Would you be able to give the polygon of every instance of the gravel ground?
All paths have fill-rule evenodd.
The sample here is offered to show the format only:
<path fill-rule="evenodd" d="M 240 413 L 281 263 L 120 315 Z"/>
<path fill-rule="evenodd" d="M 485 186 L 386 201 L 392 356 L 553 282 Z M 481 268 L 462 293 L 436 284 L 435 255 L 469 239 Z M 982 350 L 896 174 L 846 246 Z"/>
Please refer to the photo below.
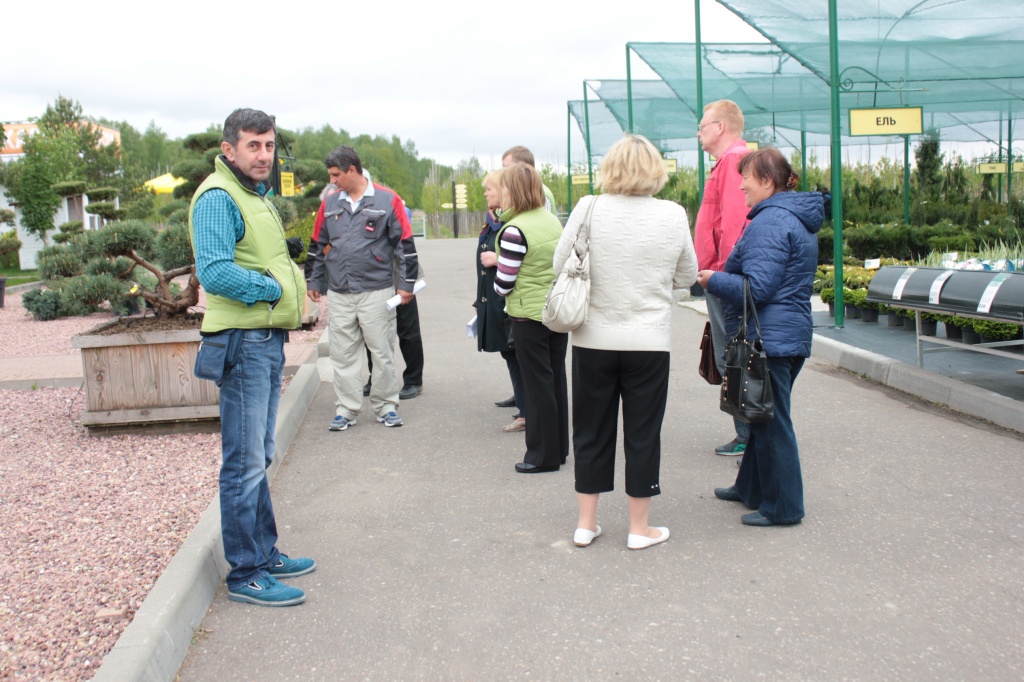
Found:
<path fill-rule="evenodd" d="M 220 434 L 90 436 L 78 421 L 83 399 L 78 389 L 0 390 L 0 558 L 0 679 L 51 680 L 90 680 L 160 575 L 215 495 L 220 458 Z M 70 337 L 111 319 L 108 313 L 42 322 L 35 321 L 22 307 L 20 294 L 8 294 L 0 315 L 0 357 L 77 354 Z M 326 298 L 322 299 L 318 324 L 311 330 L 291 333 L 291 343 L 317 342 L 327 322 Z"/>

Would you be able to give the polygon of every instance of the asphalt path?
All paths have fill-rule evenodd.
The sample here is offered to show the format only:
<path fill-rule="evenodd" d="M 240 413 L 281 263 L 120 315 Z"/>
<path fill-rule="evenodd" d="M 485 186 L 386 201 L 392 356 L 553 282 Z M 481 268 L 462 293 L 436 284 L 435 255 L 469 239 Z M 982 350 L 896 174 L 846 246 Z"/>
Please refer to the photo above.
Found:
<path fill-rule="evenodd" d="M 357 426 L 341 433 L 327 432 L 334 406 L 331 384 L 323 382 L 272 486 L 283 551 L 317 559 L 317 572 L 288 582 L 307 591 L 308 601 L 297 607 L 273 609 L 229 602 L 221 587 L 179 673 L 180 680 L 694 679 L 843 680 L 1020 679 L 1024 670 L 1024 574 L 1021 570 L 1024 506 L 1018 493 L 1022 437 L 880 386 L 812 358 L 794 386 L 793 409 L 803 465 L 807 518 L 795 527 L 753 528 L 740 525 L 741 505 L 714 499 L 712 488 L 730 484 L 736 475 L 735 458 L 713 455 L 713 447 L 730 439 L 730 421 L 717 407 L 717 390 L 697 377 L 699 338 L 706 318 L 687 308 L 675 307 L 670 391 L 662 438 L 662 492 L 652 503 L 651 523 L 671 528 L 670 541 L 643 551 L 626 550 L 627 506 L 622 490 L 602 496 L 598 521 L 605 533 L 586 549 L 571 543 L 577 515 L 571 463 L 555 474 L 520 475 L 512 467 L 524 454 L 522 434 L 501 434 L 513 411 L 492 405 L 512 393 L 503 360 L 495 354 L 479 354 L 464 330 L 473 313 L 475 239 L 419 242 L 428 285 L 418 297 L 426 351 L 424 393 L 399 407 L 406 426 L 384 429 L 365 405 Z"/>

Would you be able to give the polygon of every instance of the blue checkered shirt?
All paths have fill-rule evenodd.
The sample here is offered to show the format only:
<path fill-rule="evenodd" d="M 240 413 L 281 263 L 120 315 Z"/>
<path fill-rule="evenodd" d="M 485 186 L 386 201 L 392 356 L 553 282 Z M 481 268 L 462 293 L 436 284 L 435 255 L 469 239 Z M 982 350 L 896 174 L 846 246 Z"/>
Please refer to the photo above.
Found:
<path fill-rule="evenodd" d="M 245 226 L 238 206 L 226 191 L 219 189 L 211 189 L 203 194 L 196 202 L 193 213 L 194 247 L 196 258 L 197 275 L 202 286 L 210 293 L 251 305 L 258 301 L 277 301 L 282 295 L 281 286 L 272 278 L 240 267 L 234 261 L 235 244 L 244 236 Z M 265 186 L 261 184 L 258 189 L 265 194 Z"/>

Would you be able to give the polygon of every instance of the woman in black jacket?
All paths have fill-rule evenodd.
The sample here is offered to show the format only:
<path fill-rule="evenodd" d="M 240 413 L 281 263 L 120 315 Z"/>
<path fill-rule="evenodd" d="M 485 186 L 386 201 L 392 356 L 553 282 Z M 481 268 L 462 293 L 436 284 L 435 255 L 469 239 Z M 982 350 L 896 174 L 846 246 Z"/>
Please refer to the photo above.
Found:
<path fill-rule="evenodd" d="M 483 182 L 488 209 L 486 223 L 481 230 L 475 266 L 477 271 L 477 294 L 474 304 L 477 312 L 476 325 L 478 352 L 499 352 L 506 361 L 513 387 L 516 412 L 511 423 L 501 427 L 504 432 L 525 431 L 524 405 L 519 366 L 515 352 L 511 346 L 504 299 L 494 292 L 494 281 L 497 271 L 496 238 L 503 224 L 497 214 L 500 206 L 500 193 L 498 180 L 501 170 L 488 173 Z"/>

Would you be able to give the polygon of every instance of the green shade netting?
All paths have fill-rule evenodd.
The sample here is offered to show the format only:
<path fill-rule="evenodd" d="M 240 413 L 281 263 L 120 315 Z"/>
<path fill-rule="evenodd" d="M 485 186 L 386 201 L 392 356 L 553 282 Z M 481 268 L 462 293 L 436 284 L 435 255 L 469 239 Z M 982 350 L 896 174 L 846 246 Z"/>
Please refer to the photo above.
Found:
<path fill-rule="evenodd" d="M 944 140 L 996 140 L 1007 119 L 1012 119 L 1016 129 L 1024 108 L 1024 60 L 1020 59 L 1021 37 L 1024 33 L 1024 4 L 1019 0 L 845 0 L 837 3 L 841 108 L 922 106 L 926 125 L 940 130 Z M 716 0 L 742 18 L 827 87 L 830 80 L 828 2 L 820 0 L 796 4 L 779 0 Z M 817 92 L 805 100 L 806 93 L 789 88 L 788 92 L 808 110 L 828 110 Z M 747 68 L 733 64 L 731 74 Z M 764 98 L 751 96 L 755 103 L 764 103 Z"/>
<path fill-rule="evenodd" d="M 745 113 L 748 128 L 768 128 L 778 137 L 798 140 L 801 129 L 808 133 L 808 144 L 826 144 L 831 129 L 830 90 L 827 82 L 794 57 L 770 44 L 702 44 L 704 103 L 724 98 L 734 100 Z M 989 87 L 978 92 L 974 100 L 965 98 L 958 87 L 945 86 L 939 89 L 918 92 L 896 91 L 873 84 L 870 90 L 860 87 L 840 95 L 843 110 L 853 107 L 923 106 L 926 129 L 941 129 L 943 139 L 967 141 L 985 140 L 995 142 L 1007 118 L 1024 119 L 1024 105 L 1017 112 L 1012 105 L 1013 96 L 1001 89 Z M 629 43 L 630 48 L 693 110 L 696 106 L 696 51 L 693 43 Z M 874 144 L 893 138 L 855 138 L 858 143 Z M 848 133 L 848 121 L 844 115 L 842 122 L 844 136 Z M 991 100 L 979 99 L 983 93 L 992 96 Z"/>

